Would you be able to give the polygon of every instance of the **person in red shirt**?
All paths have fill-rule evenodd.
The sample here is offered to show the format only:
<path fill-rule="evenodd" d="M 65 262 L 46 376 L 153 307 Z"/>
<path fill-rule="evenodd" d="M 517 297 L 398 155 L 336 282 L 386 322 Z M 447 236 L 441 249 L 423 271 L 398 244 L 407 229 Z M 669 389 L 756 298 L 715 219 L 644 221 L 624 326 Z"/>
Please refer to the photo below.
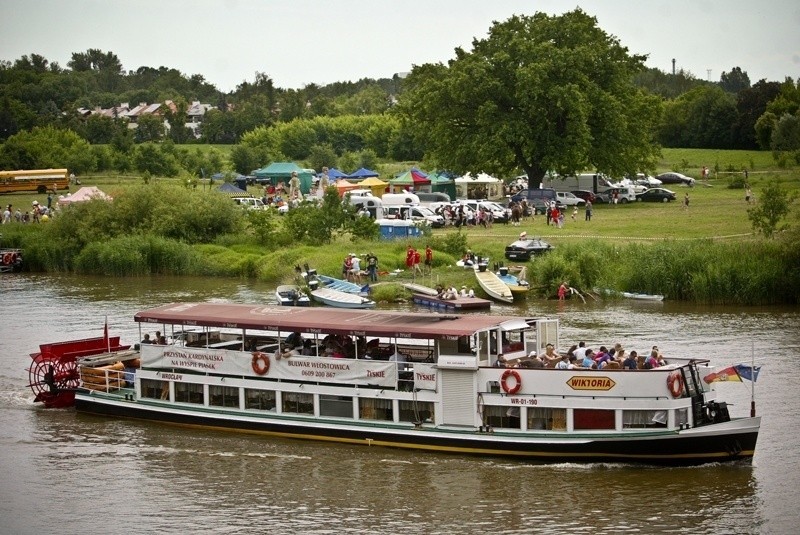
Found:
<path fill-rule="evenodd" d="M 426 269 L 430 272 L 432 272 L 433 252 L 430 246 L 431 245 L 427 245 L 425 251 L 425 263 Z"/>
<path fill-rule="evenodd" d="M 411 270 L 414 266 L 414 256 L 416 252 L 413 247 L 409 245 L 407 249 L 406 259 L 405 264 L 406 262 L 407 269 Z"/>

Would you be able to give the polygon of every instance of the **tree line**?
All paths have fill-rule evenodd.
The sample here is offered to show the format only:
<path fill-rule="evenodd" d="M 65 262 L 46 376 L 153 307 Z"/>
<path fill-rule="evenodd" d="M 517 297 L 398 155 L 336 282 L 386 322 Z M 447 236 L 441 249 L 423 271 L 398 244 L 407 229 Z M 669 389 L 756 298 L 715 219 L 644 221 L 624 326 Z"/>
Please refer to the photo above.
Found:
<path fill-rule="evenodd" d="M 442 168 L 511 172 L 516 169 L 537 177 L 545 171 L 591 168 L 613 172 L 646 170 L 660 147 L 774 150 L 778 162 L 800 157 L 800 85 L 788 77 L 782 82 L 761 80 L 752 85 L 746 72 L 737 66 L 723 73 L 717 83 L 700 80 L 684 70 L 673 74 L 644 67 L 645 56 L 630 55 L 615 37 L 602 32 L 595 19 L 579 9 L 560 15 L 516 16 L 493 25 L 487 38 L 474 41 L 471 50 L 458 49 L 450 62 L 415 66 L 408 78 L 365 79 L 322 86 L 310 84 L 298 90 L 278 88 L 265 72 L 224 94 L 198 74 L 188 76 L 173 68 L 145 66 L 126 72 L 116 54 L 96 49 L 73 53 L 65 68 L 35 53 L 0 63 L 0 162 L 3 168 L 42 167 L 49 162 L 81 172 L 111 169 L 166 174 L 215 172 L 219 154 L 209 153 L 174 146 L 188 143 L 237 144 L 231 155 L 236 172 L 247 173 L 277 158 L 304 161 L 313 167 L 336 164 L 347 168 L 374 163 L 376 159 L 423 160 Z M 123 118 L 81 114 L 78 110 L 167 100 L 176 104 L 162 116 L 142 116 L 133 130 Z M 185 126 L 187 106 L 195 100 L 216 106 L 205 115 L 197 140 Z M 61 149 L 48 147 L 54 140 L 61 144 Z"/>

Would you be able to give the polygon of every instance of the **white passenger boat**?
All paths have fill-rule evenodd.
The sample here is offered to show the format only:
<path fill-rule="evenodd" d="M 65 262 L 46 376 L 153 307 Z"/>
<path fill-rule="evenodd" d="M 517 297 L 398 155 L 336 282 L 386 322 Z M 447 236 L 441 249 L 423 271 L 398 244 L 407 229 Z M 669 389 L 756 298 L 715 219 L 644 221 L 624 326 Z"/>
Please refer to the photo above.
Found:
<path fill-rule="evenodd" d="M 684 465 L 752 459 L 761 422 L 759 417 L 730 417 L 725 402 L 718 401 L 713 382 L 704 381 L 715 369 L 705 360 L 672 358 L 670 367 L 650 370 L 503 368 L 492 366 L 502 352 L 508 361 L 523 361 L 530 351 L 541 351 L 547 342 L 559 345 L 557 320 L 487 315 L 360 311 L 218 303 L 173 303 L 136 313 L 134 320 L 148 330 L 158 326 L 174 343 L 170 345 L 142 345 L 134 356 L 129 350 L 96 353 L 77 361 L 78 375 L 60 366 L 51 343 L 31 357 L 44 376 L 37 387 L 59 390 L 53 375 L 76 376 L 75 405 L 78 411 L 116 418 L 148 419 L 173 424 L 230 429 L 271 436 L 509 458 L 537 462 L 611 462 Z M 303 344 L 303 355 L 285 353 L 288 346 Z"/>
<path fill-rule="evenodd" d="M 310 306 L 311 300 L 299 286 L 295 285 L 279 285 L 276 289 L 276 299 L 279 305 L 286 306 Z"/>

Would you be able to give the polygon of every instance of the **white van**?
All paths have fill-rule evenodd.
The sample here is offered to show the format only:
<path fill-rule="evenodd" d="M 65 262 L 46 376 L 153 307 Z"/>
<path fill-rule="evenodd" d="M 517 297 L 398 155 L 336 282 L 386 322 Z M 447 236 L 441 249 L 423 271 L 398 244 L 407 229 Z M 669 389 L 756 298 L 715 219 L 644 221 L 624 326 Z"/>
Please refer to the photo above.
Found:
<path fill-rule="evenodd" d="M 371 196 L 355 196 L 351 195 L 349 198 L 352 205 L 358 207 L 360 210 L 365 208 L 373 219 L 380 219 L 384 217 L 384 213 L 382 200 L 380 198 Z"/>
<path fill-rule="evenodd" d="M 622 186 L 607 189 L 603 193 L 609 196 L 610 202 L 614 203 L 615 196 L 614 193 L 618 193 L 616 197 L 619 204 L 625 204 L 629 202 L 636 202 L 637 198 L 635 189 L 632 187 Z"/>
<path fill-rule="evenodd" d="M 398 206 L 385 206 L 384 211 L 385 217 L 391 219 L 409 219 L 415 222 L 419 222 L 424 221 L 433 228 L 440 228 L 445 225 L 445 221 L 443 217 L 434 213 L 431 209 L 423 206 L 400 205 Z"/>
<path fill-rule="evenodd" d="M 254 210 L 264 210 L 269 209 L 263 202 L 260 198 L 248 197 L 232 197 L 232 200 L 241 206 L 247 208 Z"/>
<path fill-rule="evenodd" d="M 384 194 L 381 198 L 384 206 L 419 205 L 420 205 L 420 198 L 416 194 L 410 193 L 400 193 L 398 194 Z"/>

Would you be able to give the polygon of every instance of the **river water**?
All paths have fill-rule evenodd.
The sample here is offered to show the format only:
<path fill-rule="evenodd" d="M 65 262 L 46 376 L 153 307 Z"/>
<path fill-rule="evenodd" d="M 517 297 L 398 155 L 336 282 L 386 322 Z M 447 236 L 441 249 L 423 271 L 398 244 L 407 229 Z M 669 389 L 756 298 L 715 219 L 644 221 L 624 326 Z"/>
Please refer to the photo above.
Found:
<path fill-rule="evenodd" d="M 692 468 L 660 468 L 605 464 L 534 465 L 491 459 L 289 440 L 79 415 L 72 410 L 45 410 L 33 404 L 25 369 L 38 343 L 101 335 L 107 317 L 110 333 L 135 343 L 139 332 L 131 317 L 138 310 L 173 301 L 216 300 L 239 302 L 273 302 L 270 287 L 250 282 L 210 279 L 159 277 L 127 279 L 21 274 L 0 277 L 0 533 L 162 533 L 208 531 L 224 533 L 550 533 L 797 533 L 800 519 L 796 489 L 800 488 L 800 419 L 797 396 L 800 386 L 800 309 L 711 307 L 631 301 L 598 303 L 532 301 L 516 308 L 495 306 L 493 312 L 560 317 L 562 349 L 582 338 L 591 346 L 621 342 L 629 349 L 643 350 L 657 343 L 666 355 L 708 357 L 722 367 L 754 359 L 764 367 L 756 385 L 758 411 L 764 419 L 753 465 L 710 465 Z M 732 416 L 749 413 L 750 383 L 720 383 L 721 398 L 732 403 Z"/>

